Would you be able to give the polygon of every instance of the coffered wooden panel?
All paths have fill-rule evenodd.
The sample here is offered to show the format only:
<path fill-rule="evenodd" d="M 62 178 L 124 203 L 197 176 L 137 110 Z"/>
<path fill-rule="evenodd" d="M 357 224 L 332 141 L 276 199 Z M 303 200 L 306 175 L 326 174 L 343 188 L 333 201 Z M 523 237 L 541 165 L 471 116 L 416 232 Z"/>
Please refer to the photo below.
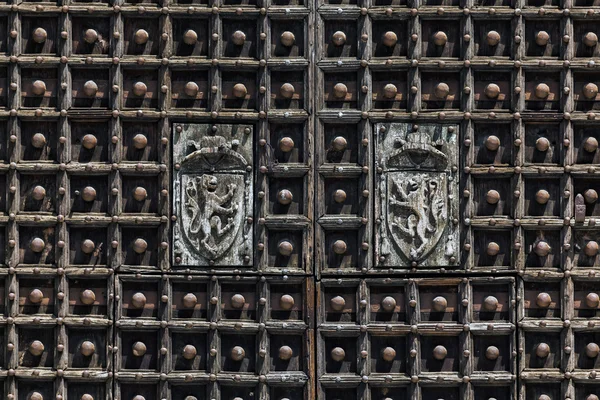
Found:
<path fill-rule="evenodd" d="M 600 334 L 598 326 L 600 139 L 599 2 L 587 0 L 0 0 L 0 245 L 0 381 L 7 400 L 174 400 L 447 399 L 597 400 Z"/>

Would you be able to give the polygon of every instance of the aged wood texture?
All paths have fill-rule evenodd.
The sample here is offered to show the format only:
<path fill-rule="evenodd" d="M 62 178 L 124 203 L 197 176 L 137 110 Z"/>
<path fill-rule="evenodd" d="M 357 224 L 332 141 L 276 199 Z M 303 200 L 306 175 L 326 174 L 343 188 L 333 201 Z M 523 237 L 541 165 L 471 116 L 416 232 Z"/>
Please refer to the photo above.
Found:
<path fill-rule="evenodd" d="M 492 400 L 597 400 L 600 395 L 600 279 L 599 275 L 600 109 L 600 1 L 591 0 L 0 0 L 0 244 L 0 398 L 10 400 L 293 400 Z"/>

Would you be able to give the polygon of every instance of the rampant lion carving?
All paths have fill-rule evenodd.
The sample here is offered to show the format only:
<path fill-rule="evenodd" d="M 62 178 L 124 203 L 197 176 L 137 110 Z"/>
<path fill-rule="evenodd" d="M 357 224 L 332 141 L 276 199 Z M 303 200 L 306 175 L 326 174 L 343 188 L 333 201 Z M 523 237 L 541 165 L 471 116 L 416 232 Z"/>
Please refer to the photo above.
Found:
<path fill-rule="evenodd" d="M 226 203 L 230 203 L 236 192 L 236 187 L 229 183 L 226 188 L 226 194 L 221 196 L 216 193 L 219 186 L 219 179 L 215 176 L 206 174 L 189 181 L 188 182 L 185 189 L 186 194 L 185 199 L 185 206 L 190 217 L 190 225 L 188 229 L 190 236 L 194 236 L 199 241 L 199 245 L 212 257 L 216 257 L 219 252 L 220 239 L 234 227 L 234 216 L 238 209 L 237 204 L 232 204 L 228 207 L 224 206 Z M 222 217 L 227 217 L 225 224 L 223 225 Z"/>
<path fill-rule="evenodd" d="M 390 211 L 390 227 L 397 229 L 409 246 L 410 256 L 414 261 L 422 258 L 426 250 L 432 250 L 431 241 L 440 239 L 436 234 L 439 229 L 443 229 L 443 225 L 439 221 L 444 218 L 446 205 L 444 197 L 446 192 L 440 188 L 437 180 L 430 177 L 423 179 L 419 182 L 412 177 L 407 181 L 400 182 L 394 179 L 389 199 Z"/>

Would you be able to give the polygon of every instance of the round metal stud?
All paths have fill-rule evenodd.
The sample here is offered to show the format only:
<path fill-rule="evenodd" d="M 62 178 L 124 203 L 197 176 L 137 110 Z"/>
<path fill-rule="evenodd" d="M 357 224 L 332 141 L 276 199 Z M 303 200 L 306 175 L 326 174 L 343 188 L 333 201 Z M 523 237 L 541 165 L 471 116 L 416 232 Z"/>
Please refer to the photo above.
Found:
<path fill-rule="evenodd" d="M 395 359 L 397 354 L 394 348 L 390 347 L 387 347 L 382 350 L 382 358 L 387 362 L 391 362 Z"/>
<path fill-rule="evenodd" d="M 44 400 L 43 396 L 40 392 L 34 391 L 28 396 L 28 400 Z"/>
<path fill-rule="evenodd" d="M 146 189 L 142 187 L 139 186 L 135 188 L 132 195 L 135 200 L 140 202 L 145 200 L 146 199 L 148 195 Z"/>
<path fill-rule="evenodd" d="M 81 249 L 84 254 L 90 254 L 94 252 L 95 248 L 95 244 L 92 240 L 88 239 L 86 239 L 82 242 L 81 247 Z"/>
<path fill-rule="evenodd" d="M 440 361 L 445 359 L 447 355 L 447 350 L 444 346 L 440 345 L 437 345 L 433 350 L 433 356 L 435 359 Z"/>
<path fill-rule="evenodd" d="M 133 344 L 132 349 L 133 356 L 140 357 L 145 355 L 147 351 L 147 347 L 143 342 L 139 341 L 138 341 Z"/>
<path fill-rule="evenodd" d="M 33 82 L 32 89 L 32 93 L 35 95 L 40 96 L 44 95 L 47 89 L 45 82 L 41 80 L 36 80 Z"/>
<path fill-rule="evenodd" d="M 285 31 L 281 34 L 280 39 L 280 41 L 282 45 L 286 47 L 290 47 L 294 45 L 295 41 L 295 34 L 289 31 Z"/>
<path fill-rule="evenodd" d="M 30 249 L 35 253 L 39 253 L 43 251 L 45 247 L 45 242 L 41 238 L 35 237 L 30 243 Z"/>
<path fill-rule="evenodd" d="M 538 241 L 533 250 L 537 256 L 542 257 L 546 257 L 551 251 L 551 246 L 545 241 Z"/>
<path fill-rule="evenodd" d="M 292 244 L 288 241 L 284 240 L 279 243 L 278 248 L 278 252 L 283 256 L 288 257 L 292 254 L 294 249 Z"/>
<path fill-rule="evenodd" d="M 394 99 L 396 96 L 398 91 L 396 86 L 393 84 L 389 83 L 384 86 L 383 91 L 383 96 L 388 99 Z"/>
<path fill-rule="evenodd" d="M 338 136 L 332 140 L 332 146 L 333 150 L 340 152 L 345 150 L 347 147 L 347 141 L 344 137 L 340 136 Z"/>
<path fill-rule="evenodd" d="M 438 31 L 433 34 L 432 38 L 433 42 L 436 46 L 444 46 L 447 42 L 448 38 L 445 32 L 441 31 Z"/>
<path fill-rule="evenodd" d="M 89 80 L 84 83 L 83 88 L 83 93 L 88 97 L 95 97 L 98 91 L 98 86 L 94 81 L 90 80 Z"/>
<path fill-rule="evenodd" d="M 434 91 L 434 96 L 439 99 L 444 99 L 449 95 L 450 91 L 449 85 L 443 82 L 440 82 L 435 86 Z"/>
<path fill-rule="evenodd" d="M 488 312 L 492 312 L 497 310 L 499 303 L 498 299 L 494 296 L 490 295 L 491 296 L 486 296 L 484 300 L 483 299 L 482 308 L 483 310 Z"/>
<path fill-rule="evenodd" d="M 295 302 L 293 296 L 292 296 L 288 294 L 285 294 L 280 297 L 279 304 L 280 308 L 281 308 L 286 311 L 287 311 L 291 310 L 294 306 Z"/>
<path fill-rule="evenodd" d="M 192 360 L 196 357 L 197 353 L 195 346 L 188 344 L 183 348 L 182 355 L 186 360 Z"/>
<path fill-rule="evenodd" d="M 86 43 L 91 44 L 95 43 L 98 39 L 98 34 L 96 30 L 92 29 L 87 29 L 84 34 L 83 38 Z"/>
<path fill-rule="evenodd" d="M 231 38 L 232 42 L 237 46 L 242 46 L 245 42 L 246 38 L 246 34 L 242 31 L 241 30 L 237 30 L 232 34 Z"/>
<path fill-rule="evenodd" d="M 289 83 L 284 83 L 280 88 L 280 94 L 283 98 L 288 99 L 294 98 L 293 97 L 295 93 L 295 89 L 293 85 Z"/>
<path fill-rule="evenodd" d="M 291 347 L 284 345 L 279 348 L 279 359 L 280 359 L 284 361 L 289 361 L 293 356 L 293 351 Z"/>
<path fill-rule="evenodd" d="M 492 361 L 498 359 L 499 355 L 500 357 L 500 352 L 498 348 L 495 346 L 488 346 L 485 353 L 485 356 L 487 359 Z"/>
<path fill-rule="evenodd" d="M 334 361 L 339 362 L 343 361 L 345 358 L 345 350 L 340 347 L 336 347 L 331 350 L 331 357 Z"/>
<path fill-rule="evenodd" d="M 139 309 L 143 308 L 146 304 L 147 300 L 145 295 L 141 292 L 137 292 L 132 296 L 131 301 L 132 308 Z"/>
<path fill-rule="evenodd" d="M 46 140 L 45 136 L 41 133 L 35 133 L 32 137 L 31 141 L 31 145 L 35 148 L 39 149 L 43 148 L 46 144 Z"/>
<path fill-rule="evenodd" d="M 197 43 L 198 37 L 197 33 L 193 30 L 189 29 L 184 32 L 183 37 L 183 42 L 188 45 L 194 45 Z"/>
<path fill-rule="evenodd" d="M 346 304 L 345 299 L 341 296 L 336 296 L 332 298 L 331 297 L 330 304 L 331 308 L 336 311 L 342 311 L 344 308 Z"/>
<path fill-rule="evenodd" d="M 543 394 L 538 397 L 538 400 L 552 400 L 550 396 Z"/>
<path fill-rule="evenodd" d="M 185 83 L 184 89 L 184 93 L 189 97 L 196 97 L 199 91 L 199 87 L 197 83 L 192 81 Z"/>
<path fill-rule="evenodd" d="M 141 238 L 137 238 L 134 242 L 133 245 L 133 249 L 135 253 L 139 254 L 143 254 L 146 250 L 148 246 L 148 244 L 145 240 Z"/>
<path fill-rule="evenodd" d="M 231 306 L 235 309 L 242 309 L 246 303 L 246 301 L 245 297 L 241 294 L 235 294 L 230 298 Z"/>
<path fill-rule="evenodd" d="M 594 394 L 590 394 L 590 395 L 586 397 L 586 400 L 599 400 L 599 397 L 598 396 Z"/>
<path fill-rule="evenodd" d="M 132 138 L 133 145 L 137 150 L 141 150 L 145 148 L 148 144 L 148 140 L 146 136 L 142 134 L 137 134 Z"/>
<path fill-rule="evenodd" d="M 347 245 L 345 241 L 341 240 L 337 240 L 333 243 L 332 248 L 333 252 L 338 255 L 342 255 L 346 253 L 347 249 Z"/>
<path fill-rule="evenodd" d="M 486 249 L 486 254 L 491 257 L 497 256 L 498 255 L 500 251 L 500 247 L 498 243 L 491 241 L 493 242 L 489 242 Z"/>
<path fill-rule="evenodd" d="M 501 39 L 501 38 L 500 34 L 496 31 L 492 31 L 487 32 L 486 38 L 487 44 L 492 47 L 498 45 Z"/>
<path fill-rule="evenodd" d="M 344 203 L 347 197 L 347 195 L 345 191 L 341 189 L 339 189 L 335 191 L 333 195 L 333 198 L 336 203 Z"/>
<path fill-rule="evenodd" d="M 132 91 L 134 95 L 139 97 L 144 96 L 147 92 L 147 86 L 145 83 L 141 82 L 137 81 L 139 82 L 134 83 Z"/>
<path fill-rule="evenodd" d="M 536 33 L 535 40 L 536 44 L 540 46 L 546 46 L 548 43 L 550 39 L 550 38 L 549 34 L 545 31 L 540 31 Z"/>
<path fill-rule="evenodd" d="M 48 35 L 46 30 L 40 27 L 38 27 L 33 31 L 32 36 L 33 41 L 39 44 L 44 43 L 47 39 Z"/>
<path fill-rule="evenodd" d="M 585 302 L 586 306 L 590 308 L 597 308 L 600 304 L 600 296 L 596 293 L 591 292 L 586 295 Z"/>
<path fill-rule="evenodd" d="M 494 205 L 498 203 L 500 199 L 500 195 L 498 191 L 494 190 L 489 190 L 486 194 L 486 200 L 488 204 Z"/>
<path fill-rule="evenodd" d="M 238 83 L 233 86 L 232 92 L 233 96 L 239 99 L 242 99 L 246 97 L 248 93 L 247 89 L 245 85 L 241 83 Z"/>
<path fill-rule="evenodd" d="M 537 191 L 535 195 L 535 199 L 538 204 L 543 205 L 547 204 L 550 198 L 550 196 L 549 192 L 543 189 Z"/>
<path fill-rule="evenodd" d="M 231 359 L 235 361 L 242 361 L 245 357 L 246 354 L 244 348 L 240 346 L 234 346 L 231 351 L 230 354 Z"/>
<path fill-rule="evenodd" d="M 81 396 L 80 400 L 94 400 L 94 397 L 91 395 L 86 393 Z"/>
<path fill-rule="evenodd" d="M 432 309 L 437 312 L 444 312 L 446 309 L 448 304 L 446 298 L 442 296 L 436 296 L 432 301 Z"/>
<path fill-rule="evenodd" d="M 39 201 L 43 200 L 46 196 L 46 191 L 44 187 L 39 185 L 34 187 L 31 193 L 32 198 L 37 201 Z"/>
<path fill-rule="evenodd" d="M 598 42 L 598 36 L 593 32 L 587 32 L 584 36 L 582 42 L 588 47 L 594 47 Z"/>
<path fill-rule="evenodd" d="M 277 194 L 277 199 L 280 205 L 288 205 L 292 203 L 293 199 L 293 194 L 287 189 L 281 189 Z"/>
<path fill-rule="evenodd" d="M 395 46 L 398 40 L 397 34 L 392 31 L 388 31 L 383 35 L 382 40 L 383 45 L 387 47 L 391 47 Z"/>
<path fill-rule="evenodd" d="M 545 99 L 549 96 L 550 92 L 550 88 L 547 84 L 543 83 L 540 83 L 535 87 L 534 92 L 535 96 L 539 99 Z"/>
<path fill-rule="evenodd" d="M 550 348 L 548 344 L 542 342 L 537 345 L 535 352 L 537 357 L 542 358 L 546 358 L 550 353 Z"/>
<path fill-rule="evenodd" d="M 341 46 L 345 44 L 347 38 L 345 33 L 341 31 L 336 31 L 332 36 L 332 40 L 333 44 L 337 46 Z"/>
<path fill-rule="evenodd" d="M 544 292 L 542 292 L 537 295 L 536 300 L 536 305 L 541 308 L 547 308 L 551 305 L 552 301 L 551 297 L 548 293 Z"/>
<path fill-rule="evenodd" d="M 93 187 L 89 186 L 87 186 L 82 190 L 81 195 L 82 199 L 86 202 L 90 202 L 95 200 L 97 195 L 96 191 Z"/>
<path fill-rule="evenodd" d="M 80 294 L 80 301 L 85 305 L 92 305 L 96 300 L 96 296 L 94 291 L 90 289 L 84 289 Z"/>
<path fill-rule="evenodd" d="M 597 202 L 598 198 L 598 194 L 596 190 L 592 189 L 587 189 L 583 194 L 583 195 L 585 202 L 589 204 L 593 204 Z"/>
<path fill-rule="evenodd" d="M 198 301 L 197 296 L 192 293 L 188 293 L 183 297 L 182 302 L 184 307 L 187 308 L 191 308 L 195 307 Z"/>
<path fill-rule="evenodd" d="M 486 86 L 484 90 L 484 93 L 488 98 L 492 99 L 497 99 L 500 93 L 500 88 L 497 84 L 493 83 L 491 83 Z"/>
<path fill-rule="evenodd" d="M 589 137 L 584 141 L 583 146 L 584 150 L 590 153 L 591 153 L 595 152 L 598 148 L 598 140 L 594 137 Z"/>
<path fill-rule="evenodd" d="M 284 137 L 280 139 L 279 144 L 279 148 L 282 152 L 287 153 L 293 150 L 295 145 L 295 144 L 292 138 L 288 137 Z"/>
<path fill-rule="evenodd" d="M 134 35 L 134 39 L 135 43 L 139 45 L 143 45 L 147 43 L 149 39 L 149 34 L 146 30 L 142 29 L 138 29 L 135 33 Z"/>
<path fill-rule="evenodd" d="M 338 99 L 342 99 L 345 98 L 348 92 L 348 89 L 346 85 L 342 83 L 338 83 L 334 85 L 333 90 L 333 96 Z"/>
<path fill-rule="evenodd" d="M 80 347 L 80 351 L 83 356 L 88 357 L 94 354 L 96 349 L 94 344 L 90 341 L 85 341 L 81 343 Z"/>
<path fill-rule="evenodd" d="M 35 340 L 30 343 L 28 350 L 32 355 L 37 357 L 42 355 L 45 349 L 45 348 L 44 344 L 40 341 L 39 340 Z"/>
<path fill-rule="evenodd" d="M 390 296 L 387 296 L 382 299 L 381 304 L 382 309 L 387 312 L 392 312 L 396 309 L 397 303 L 394 297 Z"/>
<path fill-rule="evenodd" d="M 81 141 L 82 146 L 87 150 L 91 150 L 95 148 L 97 145 L 97 138 L 92 134 L 88 134 L 84 135 Z"/>
<path fill-rule="evenodd" d="M 29 294 L 28 298 L 31 303 L 38 304 L 43 300 L 44 296 L 43 292 L 39 289 L 35 288 L 37 289 L 33 289 Z"/>
<path fill-rule="evenodd" d="M 584 254 L 588 257 L 594 257 L 598 254 L 599 246 L 598 242 L 589 240 L 586 244 L 583 249 Z"/>
<path fill-rule="evenodd" d="M 596 84 L 592 83 L 587 83 L 587 84 L 583 86 L 582 93 L 585 98 L 590 100 L 595 99 L 598 93 L 598 87 Z"/>
<path fill-rule="evenodd" d="M 550 143 L 548 139 L 543 137 L 541 137 L 537 139 L 535 143 L 536 149 L 541 152 L 547 152 L 550 146 Z"/>
<path fill-rule="evenodd" d="M 489 135 L 485 140 L 485 146 L 487 150 L 492 151 L 497 151 L 500 146 L 500 140 L 497 136 L 493 135 Z"/>
<path fill-rule="evenodd" d="M 600 347 L 595 343 L 591 342 L 586 345 L 585 350 L 587 357 L 592 358 L 596 358 L 600 352 Z"/>

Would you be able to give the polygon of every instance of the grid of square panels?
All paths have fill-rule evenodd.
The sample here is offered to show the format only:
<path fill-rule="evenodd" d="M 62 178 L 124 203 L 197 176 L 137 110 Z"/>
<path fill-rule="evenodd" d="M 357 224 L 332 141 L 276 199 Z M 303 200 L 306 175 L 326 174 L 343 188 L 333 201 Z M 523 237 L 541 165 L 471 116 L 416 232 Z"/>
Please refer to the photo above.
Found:
<path fill-rule="evenodd" d="M 0 44 L 0 119 L 2 241 L 3 293 L 2 377 L 8 399 L 180 399 L 246 397 L 312 399 L 312 307 L 312 282 L 310 257 L 302 251 L 312 239 L 312 195 L 305 196 L 311 184 L 312 91 L 310 82 L 311 6 L 302 2 L 194 1 L 100 1 L 20 2 L 0 4 Z M 251 169 L 259 197 L 264 199 L 248 222 L 255 226 L 254 250 L 247 272 L 255 276 L 212 275 L 210 269 L 182 268 L 171 255 L 172 201 L 172 131 L 178 123 L 223 126 L 248 125 L 257 147 Z M 292 207 L 276 203 L 281 190 L 292 192 Z M 271 264 L 280 276 L 256 277 L 259 268 Z M 288 234 L 288 218 L 295 220 L 294 232 Z M 219 272 L 239 273 L 234 267 Z"/>

